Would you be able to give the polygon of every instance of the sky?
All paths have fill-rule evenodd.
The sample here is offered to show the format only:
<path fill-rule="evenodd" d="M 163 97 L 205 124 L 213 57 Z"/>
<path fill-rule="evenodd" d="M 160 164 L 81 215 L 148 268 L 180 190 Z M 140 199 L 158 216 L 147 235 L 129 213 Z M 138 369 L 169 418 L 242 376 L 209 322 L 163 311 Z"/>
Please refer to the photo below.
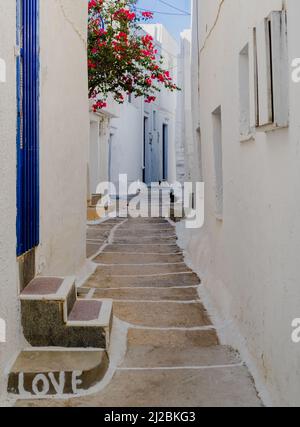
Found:
<path fill-rule="evenodd" d="M 174 8 L 177 8 L 190 13 L 191 0 L 138 0 L 138 7 L 152 11 L 156 11 L 161 13 L 155 13 L 154 18 L 152 22 L 156 23 L 160 23 L 164 25 L 174 37 L 178 40 L 181 31 L 190 28 L 191 24 L 191 17 L 186 14 L 183 14 L 179 11 Z M 169 7 L 166 3 L 171 5 Z"/>

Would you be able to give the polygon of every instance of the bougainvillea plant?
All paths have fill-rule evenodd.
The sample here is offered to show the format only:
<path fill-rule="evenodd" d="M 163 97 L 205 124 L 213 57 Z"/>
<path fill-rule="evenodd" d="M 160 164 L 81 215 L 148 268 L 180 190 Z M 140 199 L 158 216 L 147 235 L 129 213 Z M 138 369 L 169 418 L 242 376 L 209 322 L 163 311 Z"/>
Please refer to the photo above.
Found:
<path fill-rule="evenodd" d="M 147 22 L 153 18 L 153 14 L 149 12 L 139 12 L 136 8 L 137 0 L 89 0 L 88 46 L 89 90 L 89 95 L 93 102 L 94 111 L 106 107 L 106 101 L 110 93 L 118 103 L 124 103 L 124 94 L 132 94 L 136 97 L 145 96 L 145 102 L 150 103 L 156 100 L 156 93 L 164 87 L 172 91 L 180 89 L 174 83 L 168 70 L 163 69 L 163 58 L 158 52 L 152 37 L 142 31 L 141 24 Z"/>

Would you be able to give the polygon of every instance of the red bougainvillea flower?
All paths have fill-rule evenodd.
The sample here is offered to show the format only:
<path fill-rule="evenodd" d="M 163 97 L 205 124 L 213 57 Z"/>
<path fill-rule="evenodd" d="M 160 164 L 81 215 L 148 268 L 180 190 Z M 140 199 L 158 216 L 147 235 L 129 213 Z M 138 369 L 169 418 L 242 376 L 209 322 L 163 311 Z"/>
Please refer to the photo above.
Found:
<path fill-rule="evenodd" d="M 88 4 L 89 14 L 88 35 L 89 96 L 94 100 L 93 111 L 106 107 L 106 99 L 110 93 L 118 103 L 123 103 L 125 99 L 124 94 L 132 94 L 137 97 L 145 97 L 145 102 L 150 103 L 156 100 L 155 93 L 159 91 L 164 87 L 171 91 L 179 89 L 173 81 L 170 72 L 162 68 L 163 58 L 158 53 L 153 37 L 142 30 L 140 23 L 150 21 L 153 17 L 152 12 L 139 12 L 136 6 L 137 0 L 90 0 Z"/>
<path fill-rule="evenodd" d="M 107 103 L 101 100 L 96 101 L 93 105 L 93 111 L 95 112 L 100 109 L 106 108 L 107 107 Z"/>
<path fill-rule="evenodd" d="M 148 11 L 144 11 L 143 13 L 142 11 L 142 16 L 147 19 L 152 19 L 154 15 L 153 12 Z"/>
<path fill-rule="evenodd" d="M 156 99 L 156 97 L 154 96 L 148 96 L 145 100 L 146 103 L 151 103 L 155 101 Z"/>

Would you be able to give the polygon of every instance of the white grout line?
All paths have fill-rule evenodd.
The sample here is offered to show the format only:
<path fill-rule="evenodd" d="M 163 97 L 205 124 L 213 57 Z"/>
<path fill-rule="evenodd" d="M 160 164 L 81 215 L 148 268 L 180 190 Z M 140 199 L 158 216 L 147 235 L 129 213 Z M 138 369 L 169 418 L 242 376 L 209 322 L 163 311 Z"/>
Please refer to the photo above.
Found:
<path fill-rule="evenodd" d="M 135 225 L 124 227 L 125 228 L 120 230 L 122 231 L 126 231 L 131 230 L 136 231 L 136 230 L 140 231 L 144 231 L 145 230 L 161 232 L 166 231 L 174 231 L 174 227 L 170 227 L 167 223 L 165 224 L 162 223 L 161 226 L 157 227 L 157 225 Z"/>
<path fill-rule="evenodd" d="M 119 223 L 114 227 L 112 229 L 109 234 L 108 240 L 108 244 L 112 244 L 114 240 L 115 234 L 118 228 L 119 228 L 123 225 L 128 222 L 128 219 L 123 219 L 125 220 Z"/>
<path fill-rule="evenodd" d="M 121 367 L 117 368 L 117 371 L 162 371 L 169 370 L 167 371 L 190 370 L 201 370 L 222 369 L 229 369 L 239 367 L 243 367 L 245 363 L 241 362 L 239 363 L 224 365 L 218 365 L 196 366 L 184 366 L 162 367 Z"/>
<path fill-rule="evenodd" d="M 206 326 L 188 327 L 149 327 L 141 325 L 137 325 L 129 324 L 129 329 L 141 330 L 154 331 L 174 331 L 185 332 L 189 332 L 204 331 L 202 332 L 211 331 L 216 331 L 216 327 L 213 325 Z"/>
<path fill-rule="evenodd" d="M 176 223 L 169 218 L 167 218 L 167 222 L 174 228 L 176 227 Z"/>
<path fill-rule="evenodd" d="M 95 288 L 91 288 L 85 297 L 85 299 L 93 299 L 96 289 Z"/>
<path fill-rule="evenodd" d="M 87 258 L 91 261 L 93 261 L 96 257 L 100 255 L 106 247 L 107 245 L 106 241 L 105 243 L 102 244 L 102 245 L 97 252 L 96 252 L 89 258 Z M 95 264 L 98 268 L 98 264 L 96 263 Z"/>
<path fill-rule="evenodd" d="M 185 262 L 178 262 L 174 263 L 168 262 L 164 262 L 166 263 L 150 263 L 132 264 L 125 264 L 117 263 L 111 264 L 97 263 L 99 266 L 104 267 L 113 267 L 117 266 L 126 267 L 139 267 L 154 266 L 181 265 L 185 265 Z"/>
<path fill-rule="evenodd" d="M 87 226 L 95 226 L 100 225 L 106 222 L 110 219 L 113 219 L 111 218 L 106 217 L 108 218 L 104 218 L 97 220 L 91 221 L 87 221 Z"/>
<path fill-rule="evenodd" d="M 149 290 L 166 290 L 185 289 L 198 289 L 201 284 L 193 286 L 184 286 L 156 287 L 152 286 L 140 287 L 131 286 L 123 287 L 111 287 L 105 288 L 106 287 L 97 288 L 93 288 L 97 291 L 100 290 Z M 83 288 L 84 290 L 84 287 L 80 287 Z"/>
<path fill-rule="evenodd" d="M 142 240 L 154 239 L 161 240 L 174 239 L 178 237 L 174 234 L 175 235 L 165 236 L 152 235 L 144 236 L 116 236 L 116 240 L 118 241 L 118 239 L 121 240 L 129 239 L 129 241 L 131 241 L 135 239 Z"/>
<path fill-rule="evenodd" d="M 139 255 L 160 256 L 174 256 L 183 255 L 183 252 L 164 253 L 152 252 L 124 252 L 114 251 L 116 252 L 110 251 L 104 251 L 103 254 L 118 255 Z"/>
<path fill-rule="evenodd" d="M 123 221 L 118 223 L 111 229 L 108 237 L 98 251 L 89 258 L 90 261 L 92 261 L 103 252 L 106 247 L 110 244 L 111 244 L 111 240 L 113 237 L 115 230 L 122 224 L 126 222 L 127 221 L 126 219 Z M 97 266 L 99 265 L 97 264 L 96 264 Z"/>
<path fill-rule="evenodd" d="M 112 243 L 109 245 L 118 246 L 170 246 L 174 247 L 174 246 L 179 248 L 177 244 L 175 243 L 152 243 L 148 244 L 144 243 L 114 243 L 116 242 Z"/>
<path fill-rule="evenodd" d="M 199 304 L 197 305 L 202 305 L 202 304 L 199 298 L 199 300 L 127 300 L 117 299 L 113 298 L 114 302 L 129 303 L 147 303 L 164 304 L 168 303 L 175 304 L 195 304 L 193 305 Z"/>

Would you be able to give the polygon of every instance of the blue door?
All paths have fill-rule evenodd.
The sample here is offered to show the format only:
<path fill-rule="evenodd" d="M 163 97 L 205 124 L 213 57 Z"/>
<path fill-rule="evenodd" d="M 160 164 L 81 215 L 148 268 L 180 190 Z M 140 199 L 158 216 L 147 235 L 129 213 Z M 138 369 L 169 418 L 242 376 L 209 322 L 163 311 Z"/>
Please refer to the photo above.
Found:
<path fill-rule="evenodd" d="M 17 61 L 17 111 L 18 115 L 17 126 L 17 256 L 22 255 L 34 248 L 39 244 L 39 25 L 38 12 L 39 0 L 17 0 L 17 44 L 19 48 L 20 54 Z"/>

